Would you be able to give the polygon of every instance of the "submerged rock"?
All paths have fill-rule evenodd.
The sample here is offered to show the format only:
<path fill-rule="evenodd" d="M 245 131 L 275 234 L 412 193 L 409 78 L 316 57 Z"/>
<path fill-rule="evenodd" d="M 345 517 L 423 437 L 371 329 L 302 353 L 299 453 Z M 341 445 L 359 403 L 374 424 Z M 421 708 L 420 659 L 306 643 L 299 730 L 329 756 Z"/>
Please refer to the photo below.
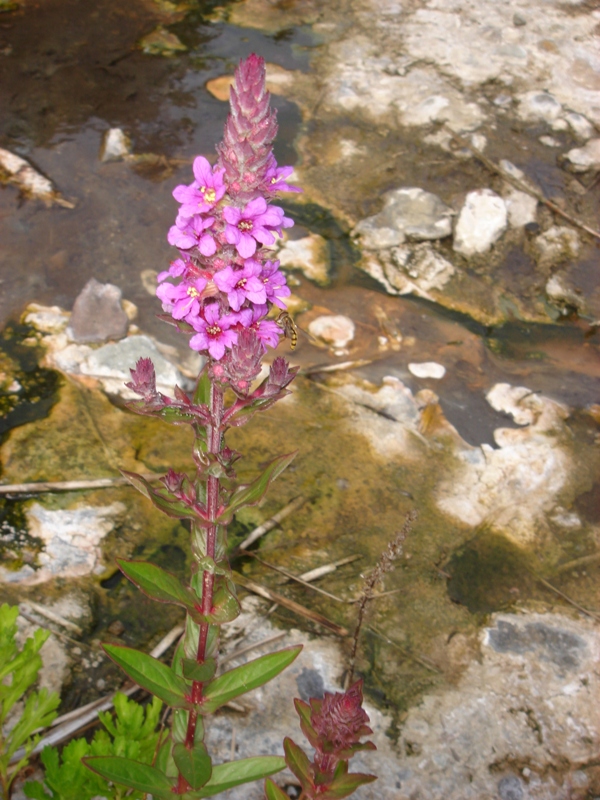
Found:
<path fill-rule="evenodd" d="M 0 148 L 0 182 L 6 182 L 11 183 L 18 187 L 23 194 L 28 197 L 40 199 L 48 205 L 55 203 L 67 208 L 73 208 L 74 204 L 64 199 L 50 180 L 39 172 L 26 160 L 5 149 Z"/>
<path fill-rule="evenodd" d="M 558 494 L 567 482 L 572 471 L 571 456 L 560 441 L 568 411 L 563 406 L 524 387 L 513 387 L 507 384 L 496 384 L 487 394 L 486 399 L 495 410 L 511 415 L 516 423 L 524 428 L 499 428 L 493 431 L 498 450 L 484 444 L 479 448 L 462 447 L 457 454 L 461 465 L 451 479 L 443 480 L 437 490 L 437 502 L 440 509 L 474 528 L 485 523 L 520 545 L 534 544 L 546 515 L 556 504 Z"/>
<path fill-rule="evenodd" d="M 555 225 L 536 238 L 533 243 L 533 247 L 539 267 L 548 268 L 576 258 L 579 254 L 581 245 L 578 233 L 574 229 Z"/>
<path fill-rule="evenodd" d="M 84 506 L 66 510 L 54 510 L 48 509 L 36 502 L 27 512 L 30 535 L 43 541 L 43 548 L 39 555 L 37 568 L 27 565 L 16 571 L 10 571 L 0 566 L 0 582 L 25 584 L 32 585 L 43 583 L 57 577 L 66 578 L 80 577 L 102 571 L 100 542 L 115 527 L 118 517 L 126 511 L 125 506 L 118 501 L 109 506 L 93 507 Z"/>
<path fill-rule="evenodd" d="M 527 121 L 544 121 L 551 124 L 557 120 L 562 114 L 563 109 L 561 103 L 553 96 L 549 92 L 530 91 L 520 97 L 518 111 L 520 117 Z"/>
<path fill-rule="evenodd" d="M 435 195 L 418 188 L 401 188 L 384 193 L 384 209 L 376 215 L 363 220 L 356 225 L 353 235 L 358 236 L 363 247 L 373 250 L 401 245 L 407 238 L 418 241 L 440 239 L 450 235 L 452 230 L 451 218 L 455 212 Z"/>
<path fill-rule="evenodd" d="M 308 327 L 309 334 L 318 340 L 320 340 L 337 351 L 345 351 L 346 348 L 354 338 L 355 332 L 355 325 L 351 319 L 342 315 L 322 315 L 311 321 Z"/>
<path fill-rule="evenodd" d="M 507 228 L 507 208 L 502 198 L 490 189 L 482 189 L 468 193 L 465 203 L 460 212 L 455 231 L 453 247 L 455 251 L 467 257 L 487 252 Z"/>
<path fill-rule="evenodd" d="M 429 378 L 439 380 L 445 376 L 446 370 L 444 366 L 435 362 L 424 362 L 420 363 L 408 363 L 408 369 L 411 374 L 418 378 L 425 379 Z"/>
<path fill-rule="evenodd" d="M 70 321 L 70 333 L 74 341 L 80 343 L 99 343 L 114 339 L 122 339 L 127 335 L 129 320 L 127 315 L 122 306 L 122 293 L 119 287 L 111 284 L 102 284 L 92 277 L 75 300 Z"/>
<path fill-rule="evenodd" d="M 277 258 L 284 269 L 299 269 L 310 280 L 321 286 L 325 286 L 329 284 L 330 257 L 328 243 L 323 237 L 317 234 L 310 234 L 309 236 L 294 240 L 287 240 L 281 247 L 277 254 Z"/>
<path fill-rule="evenodd" d="M 99 157 L 101 162 L 117 161 L 122 159 L 131 154 L 131 139 L 119 128 L 111 128 L 103 134 Z"/>
<path fill-rule="evenodd" d="M 155 30 L 144 37 L 139 41 L 139 46 L 143 53 L 151 55 L 161 55 L 167 57 L 173 56 L 180 52 L 186 52 L 187 48 L 176 35 L 159 25 Z"/>

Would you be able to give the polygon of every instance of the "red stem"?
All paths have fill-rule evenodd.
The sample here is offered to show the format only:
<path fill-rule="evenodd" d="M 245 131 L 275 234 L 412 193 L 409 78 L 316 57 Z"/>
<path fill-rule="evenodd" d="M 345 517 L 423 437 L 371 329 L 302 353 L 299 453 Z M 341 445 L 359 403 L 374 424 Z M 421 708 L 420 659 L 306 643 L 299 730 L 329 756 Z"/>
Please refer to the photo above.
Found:
<path fill-rule="evenodd" d="M 207 442 L 208 452 L 215 454 L 220 452 L 222 441 L 221 433 L 224 407 L 222 390 L 213 383 L 211 389 L 211 399 L 212 425 L 207 426 Z M 201 703 L 203 695 L 203 682 L 194 681 L 192 685 L 191 700 L 195 707 L 189 712 L 188 724 L 186 733 L 185 746 L 189 749 L 193 748 L 198 715 L 197 707 Z M 217 516 L 219 504 L 219 479 L 209 475 L 207 482 L 206 506 L 209 520 L 214 520 Z M 202 591 L 201 608 L 203 614 L 210 614 L 213 604 L 214 580 L 214 573 L 205 570 L 202 577 Z M 205 662 L 209 623 L 202 623 L 200 627 L 196 661 L 200 664 Z M 206 546 L 207 550 L 206 554 L 209 558 L 214 559 L 216 548 L 217 525 L 212 525 L 207 528 Z M 191 789 L 188 783 L 180 772 L 176 792 L 181 794 Z"/>

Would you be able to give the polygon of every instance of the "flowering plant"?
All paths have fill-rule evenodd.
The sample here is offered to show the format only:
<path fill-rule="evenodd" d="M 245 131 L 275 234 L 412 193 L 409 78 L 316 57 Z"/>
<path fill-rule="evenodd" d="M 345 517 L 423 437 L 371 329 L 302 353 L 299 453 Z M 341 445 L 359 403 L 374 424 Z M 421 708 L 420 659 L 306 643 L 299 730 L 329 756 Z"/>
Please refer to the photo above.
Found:
<path fill-rule="evenodd" d="M 174 575 L 148 562 L 119 560 L 121 571 L 152 599 L 182 606 L 186 612 L 185 632 L 170 667 L 148 655 L 121 645 L 105 645 L 106 652 L 132 679 L 173 709 L 172 729 L 152 766 L 129 758 L 110 756 L 85 758 L 86 765 L 107 780 L 162 799 L 178 795 L 184 800 L 208 797 L 235 786 L 273 774 L 286 766 L 283 756 L 263 756 L 214 765 L 204 743 L 204 719 L 226 703 L 272 679 L 296 658 L 302 647 L 292 647 L 266 655 L 216 676 L 220 626 L 236 618 L 240 610 L 226 553 L 226 528 L 240 508 L 258 503 L 274 480 L 294 458 L 295 453 L 279 456 L 250 484 L 238 483 L 234 466 L 240 455 L 224 444 L 227 429 L 242 425 L 289 393 L 287 388 L 297 372 L 282 357 L 274 358 L 266 377 L 255 387 L 267 347 L 276 347 L 283 332 L 277 321 L 266 318 L 272 306 L 282 311 L 290 291 L 269 246 L 293 223 L 272 200 L 277 191 L 300 191 L 286 182 L 293 169 L 277 165 L 271 146 L 278 127 L 266 90 L 264 61 L 253 54 L 237 68 L 230 96 L 231 110 L 214 167 L 201 155 L 193 163 L 194 182 L 176 187 L 173 193 L 181 208 L 167 238 L 180 254 L 158 278 L 157 294 L 163 305 L 165 319 L 190 336 L 189 346 L 206 357 L 191 397 L 176 386 L 173 400 L 157 391 L 153 363 L 140 358 L 127 385 L 140 397 L 128 405 L 136 413 L 160 417 L 175 425 L 190 425 L 194 433 L 193 455 L 196 471 L 193 477 L 170 469 L 156 488 L 134 473 L 125 473 L 133 485 L 167 515 L 190 522 L 193 565 L 189 583 L 181 583 Z"/>

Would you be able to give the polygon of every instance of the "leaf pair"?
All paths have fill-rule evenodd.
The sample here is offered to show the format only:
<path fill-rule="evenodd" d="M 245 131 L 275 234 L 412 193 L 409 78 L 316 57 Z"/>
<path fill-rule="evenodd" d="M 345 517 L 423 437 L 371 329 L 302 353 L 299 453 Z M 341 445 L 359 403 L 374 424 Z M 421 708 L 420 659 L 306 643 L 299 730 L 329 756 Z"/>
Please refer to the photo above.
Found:
<path fill-rule="evenodd" d="M 212 713 L 228 702 L 264 684 L 276 676 L 294 660 L 301 650 L 301 645 L 265 655 L 231 670 L 216 678 L 210 680 L 205 684 L 202 701 L 197 710 L 203 715 Z M 177 675 L 174 670 L 151 656 L 121 645 L 104 645 L 105 651 L 135 682 L 174 708 L 192 709 L 193 705 L 190 697 L 191 687 L 189 681 Z M 184 663 L 184 676 L 187 664 L 188 675 L 193 675 L 193 667 L 187 658 Z"/>
<path fill-rule="evenodd" d="M 210 767 L 210 760 L 208 756 L 202 758 L 202 749 L 197 746 L 190 752 L 198 755 L 183 754 L 181 748 L 186 749 L 183 745 L 176 745 L 174 749 L 175 762 L 190 785 L 195 784 L 197 788 L 178 796 L 182 800 L 195 800 L 210 797 L 244 783 L 267 777 L 284 768 L 285 762 L 283 758 L 278 756 L 260 756 L 222 764 L 214 767 L 208 772 L 207 763 Z M 170 778 L 157 768 L 128 759 L 109 757 L 107 758 L 86 758 L 85 762 L 88 767 L 106 780 L 121 784 L 142 792 L 152 793 L 153 797 L 162 800 L 173 800 L 176 778 Z M 207 773 L 208 779 L 198 787 Z"/>
<path fill-rule="evenodd" d="M 151 563 L 138 561 L 117 560 L 118 565 L 126 577 L 130 580 L 148 596 L 159 602 L 170 603 L 183 607 L 197 624 L 205 623 L 219 625 L 236 618 L 239 613 L 239 604 L 235 596 L 233 587 L 225 576 L 216 575 L 213 597 L 213 606 L 210 614 L 202 614 L 199 600 L 193 590 L 188 586 L 184 584 L 174 575 Z"/>

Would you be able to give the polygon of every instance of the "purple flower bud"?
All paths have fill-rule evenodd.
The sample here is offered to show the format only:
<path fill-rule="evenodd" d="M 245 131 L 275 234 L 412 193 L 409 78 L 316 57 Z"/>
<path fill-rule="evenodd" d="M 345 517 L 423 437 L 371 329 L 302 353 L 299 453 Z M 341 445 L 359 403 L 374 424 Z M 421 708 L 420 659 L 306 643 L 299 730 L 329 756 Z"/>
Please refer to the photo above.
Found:
<path fill-rule="evenodd" d="M 124 384 L 137 394 L 143 397 L 146 402 L 151 402 L 157 398 L 155 371 L 153 363 L 150 358 L 140 358 L 137 362 L 135 368 L 130 370 L 132 380 Z"/>

